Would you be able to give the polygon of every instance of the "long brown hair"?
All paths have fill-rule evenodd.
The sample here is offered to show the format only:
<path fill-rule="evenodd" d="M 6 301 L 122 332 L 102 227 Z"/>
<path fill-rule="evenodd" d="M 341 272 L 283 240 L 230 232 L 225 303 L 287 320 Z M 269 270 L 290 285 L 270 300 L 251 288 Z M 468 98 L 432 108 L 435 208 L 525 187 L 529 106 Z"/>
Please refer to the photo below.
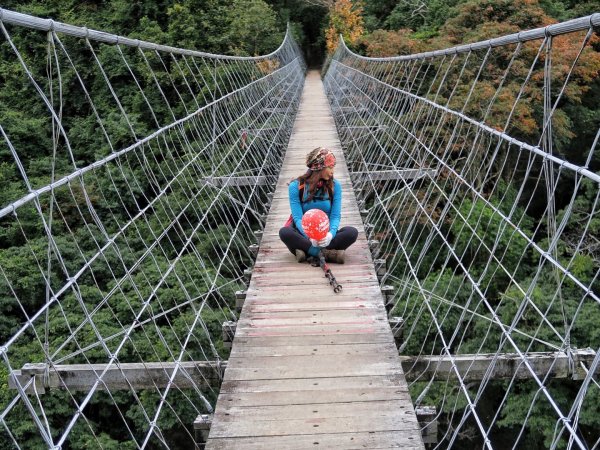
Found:
<path fill-rule="evenodd" d="M 321 179 L 321 171 L 314 171 L 309 169 L 306 173 L 296 178 L 300 185 L 304 184 L 305 185 L 308 183 L 309 188 L 307 202 L 312 200 L 318 189 L 322 187 L 328 192 L 330 201 L 332 201 L 333 197 L 333 176 L 327 180 Z M 300 199 L 301 203 L 304 199 Z"/>

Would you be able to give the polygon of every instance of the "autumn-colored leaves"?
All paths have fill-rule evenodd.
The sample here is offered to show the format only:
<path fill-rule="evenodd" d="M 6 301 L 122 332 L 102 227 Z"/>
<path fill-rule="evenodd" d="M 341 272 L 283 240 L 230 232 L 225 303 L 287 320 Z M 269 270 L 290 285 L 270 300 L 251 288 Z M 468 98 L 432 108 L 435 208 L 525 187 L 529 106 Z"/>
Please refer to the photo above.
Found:
<path fill-rule="evenodd" d="M 328 53 L 333 53 L 338 45 L 340 33 L 346 42 L 353 44 L 364 34 L 363 19 L 363 9 L 361 1 L 343 0 L 336 0 L 330 8 L 330 12 L 329 25 L 325 32 L 326 38 L 326 44 Z"/>

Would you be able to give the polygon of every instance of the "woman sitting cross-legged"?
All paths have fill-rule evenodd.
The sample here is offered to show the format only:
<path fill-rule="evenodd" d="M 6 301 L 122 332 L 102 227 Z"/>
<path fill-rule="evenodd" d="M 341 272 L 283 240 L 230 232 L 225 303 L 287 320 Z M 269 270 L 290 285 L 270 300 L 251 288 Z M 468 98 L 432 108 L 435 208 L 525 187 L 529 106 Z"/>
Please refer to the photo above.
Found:
<path fill-rule="evenodd" d="M 291 211 L 291 218 L 279 232 L 279 236 L 298 262 L 306 261 L 307 256 L 318 257 L 319 251 L 323 249 L 323 254 L 328 262 L 344 264 L 345 250 L 356 241 L 358 234 L 357 229 L 351 226 L 339 228 L 341 216 L 342 190 L 341 185 L 333 176 L 336 159 L 332 152 L 326 148 L 320 147 L 311 151 L 307 156 L 306 163 L 308 171 L 289 184 L 289 196 Z M 319 209 L 326 213 L 329 218 L 330 228 L 326 236 L 320 240 L 309 239 L 302 228 L 302 215 L 310 209 Z"/>

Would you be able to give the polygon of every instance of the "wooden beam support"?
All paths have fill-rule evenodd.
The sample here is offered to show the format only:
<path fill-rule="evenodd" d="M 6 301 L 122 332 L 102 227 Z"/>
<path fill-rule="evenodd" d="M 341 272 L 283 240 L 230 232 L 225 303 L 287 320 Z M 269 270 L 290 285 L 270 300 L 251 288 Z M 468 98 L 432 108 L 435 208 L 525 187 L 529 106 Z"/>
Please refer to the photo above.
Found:
<path fill-rule="evenodd" d="M 208 439 L 208 437 L 213 420 L 213 415 L 206 414 L 202 414 L 197 416 L 196 420 L 194 422 L 194 431 L 196 446 L 196 450 L 204 450 Z"/>
<path fill-rule="evenodd" d="M 50 366 L 44 363 L 24 364 L 23 369 L 14 371 L 9 375 L 9 388 L 16 389 L 17 383 L 24 387 L 34 376 L 37 393 L 43 393 L 49 389 L 67 389 L 71 391 L 85 391 L 94 383 L 107 366 L 106 364 L 79 364 Z M 148 362 L 146 363 L 123 363 L 109 367 L 99 386 L 100 390 L 134 390 L 163 388 L 168 385 L 172 373 L 176 366 L 175 362 Z M 528 379 L 532 377 L 518 354 L 474 354 L 454 355 L 453 359 L 459 373 L 464 381 L 481 381 L 485 376 L 494 379 Z M 577 380 L 585 379 L 586 373 L 581 364 L 590 367 L 597 353 L 590 348 L 571 351 L 572 365 L 566 352 L 534 352 L 526 354 L 536 376 Z M 401 362 L 407 381 L 429 381 L 435 376 L 437 380 L 442 381 L 456 377 L 450 358 L 446 356 L 409 357 L 401 356 Z M 185 389 L 200 385 L 212 385 L 221 381 L 227 361 L 192 361 L 179 363 L 179 369 L 173 381 L 178 388 Z M 34 392 L 32 385 L 27 392 Z M 594 375 L 600 375 L 599 367 Z"/>
<path fill-rule="evenodd" d="M 374 265 L 375 269 L 379 282 L 381 282 L 383 278 L 386 274 L 387 273 L 386 260 L 384 259 L 375 259 L 374 261 Z"/>
<path fill-rule="evenodd" d="M 415 408 L 415 412 L 419 423 L 422 429 L 422 433 L 423 443 L 427 445 L 436 444 L 438 443 L 437 432 L 437 411 L 435 406 L 423 406 Z"/>
<path fill-rule="evenodd" d="M 270 100 L 273 101 L 285 103 L 291 103 L 292 101 L 292 100 L 289 96 L 279 95 L 275 95 L 270 97 Z"/>
<path fill-rule="evenodd" d="M 201 183 L 219 188 L 224 187 L 256 186 L 263 186 L 269 184 L 276 183 L 276 178 L 267 176 L 233 176 L 229 177 L 204 177 L 201 181 Z"/>
<path fill-rule="evenodd" d="M 357 130 L 361 131 L 363 130 L 370 131 L 374 131 L 387 130 L 389 127 L 386 125 L 376 124 L 371 125 L 351 126 L 342 126 L 340 127 L 342 131 L 342 132 L 347 130 L 351 131 L 353 130 Z"/>
<path fill-rule="evenodd" d="M 288 114 L 289 112 L 289 108 L 285 107 L 266 107 L 261 110 L 264 112 L 271 113 L 284 114 Z"/>
<path fill-rule="evenodd" d="M 368 240 L 368 245 L 372 255 L 373 259 L 376 259 L 379 255 L 380 242 L 379 240 L 371 239 L 373 240 Z"/>
<path fill-rule="evenodd" d="M 43 393 L 49 389 L 57 389 L 73 391 L 86 391 L 97 381 L 99 376 L 106 368 L 108 364 L 85 364 L 55 365 L 51 366 L 44 363 L 30 363 L 24 365 L 21 370 L 13 371 L 9 378 L 9 388 L 16 389 L 18 382 L 22 387 L 35 377 L 35 386 L 38 393 Z M 98 387 L 99 390 L 133 390 L 163 388 L 168 385 L 171 376 L 177 364 L 173 362 L 148 362 L 146 363 L 120 363 L 118 366 L 114 364 L 109 367 Z M 195 386 L 211 386 L 219 383 L 222 378 L 226 365 L 225 361 L 195 361 L 179 363 L 179 368 L 174 379 L 174 384 L 181 389 L 191 388 Z M 34 392 L 33 385 L 26 392 Z"/>
<path fill-rule="evenodd" d="M 394 316 L 389 318 L 388 321 L 393 334 L 395 343 L 397 348 L 399 348 L 401 344 L 402 340 L 403 333 L 404 319 L 401 317 Z"/>
<path fill-rule="evenodd" d="M 360 107 L 348 106 L 334 106 L 333 109 L 334 114 L 339 111 L 343 113 L 362 113 L 369 110 L 365 106 Z"/>
<path fill-rule="evenodd" d="M 532 375 L 518 354 L 506 353 L 502 354 L 473 354 L 453 355 L 452 360 L 447 356 L 408 357 L 400 356 L 407 381 L 428 381 L 434 377 L 440 381 L 456 378 L 456 374 L 451 365 L 455 365 L 463 381 L 478 381 L 488 377 L 495 380 L 516 378 L 517 379 L 530 379 Z M 572 361 L 566 352 L 533 352 L 527 354 L 527 359 L 535 374 L 541 378 L 545 377 L 580 380 L 586 377 L 585 371 L 581 366 L 581 362 L 589 367 L 597 354 L 590 348 L 571 351 Z M 600 376 L 600 368 L 596 372 Z"/>
<path fill-rule="evenodd" d="M 238 312 L 241 312 L 242 309 L 244 304 L 247 293 L 247 290 L 241 290 L 235 292 L 235 307 Z"/>
<path fill-rule="evenodd" d="M 427 175 L 434 177 L 437 173 L 437 169 L 402 169 L 398 170 L 386 170 L 366 172 L 356 172 L 350 173 L 351 177 L 354 182 L 369 181 L 379 182 L 380 181 L 411 180 L 421 178 Z"/>
<path fill-rule="evenodd" d="M 246 269 L 245 269 L 243 273 L 243 277 L 246 284 L 247 286 L 250 282 L 250 278 L 251 280 L 253 270 L 250 268 Z"/>
<path fill-rule="evenodd" d="M 237 321 L 225 321 L 222 325 L 222 337 L 223 343 L 226 348 L 231 349 L 236 330 L 237 326 Z"/>
<path fill-rule="evenodd" d="M 387 285 L 383 285 L 385 286 L 381 286 L 381 291 L 384 297 L 385 303 L 385 307 L 388 314 L 392 311 L 394 305 L 393 301 L 395 288 L 393 286 Z"/>

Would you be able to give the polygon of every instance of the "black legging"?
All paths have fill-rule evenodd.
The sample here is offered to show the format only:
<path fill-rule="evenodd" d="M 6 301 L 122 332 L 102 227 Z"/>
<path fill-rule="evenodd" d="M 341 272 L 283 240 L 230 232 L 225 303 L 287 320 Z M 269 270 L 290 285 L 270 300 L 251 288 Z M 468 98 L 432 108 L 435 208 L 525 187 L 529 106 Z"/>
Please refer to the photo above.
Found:
<path fill-rule="evenodd" d="M 279 231 L 280 238 L 292 254 L 295 254 L 295 250 L 298 249 L 303 250 L 307 255 L 311 244 L 310 240 L 302 235 L 295 227 L 291 226 L 287 227 L 282 227 Z M 348 226 L 340 228 L 330 243 L 326 248 L 336 250 L 345 250 L 357 240 L 358 232 L 356 228 Z"/>

